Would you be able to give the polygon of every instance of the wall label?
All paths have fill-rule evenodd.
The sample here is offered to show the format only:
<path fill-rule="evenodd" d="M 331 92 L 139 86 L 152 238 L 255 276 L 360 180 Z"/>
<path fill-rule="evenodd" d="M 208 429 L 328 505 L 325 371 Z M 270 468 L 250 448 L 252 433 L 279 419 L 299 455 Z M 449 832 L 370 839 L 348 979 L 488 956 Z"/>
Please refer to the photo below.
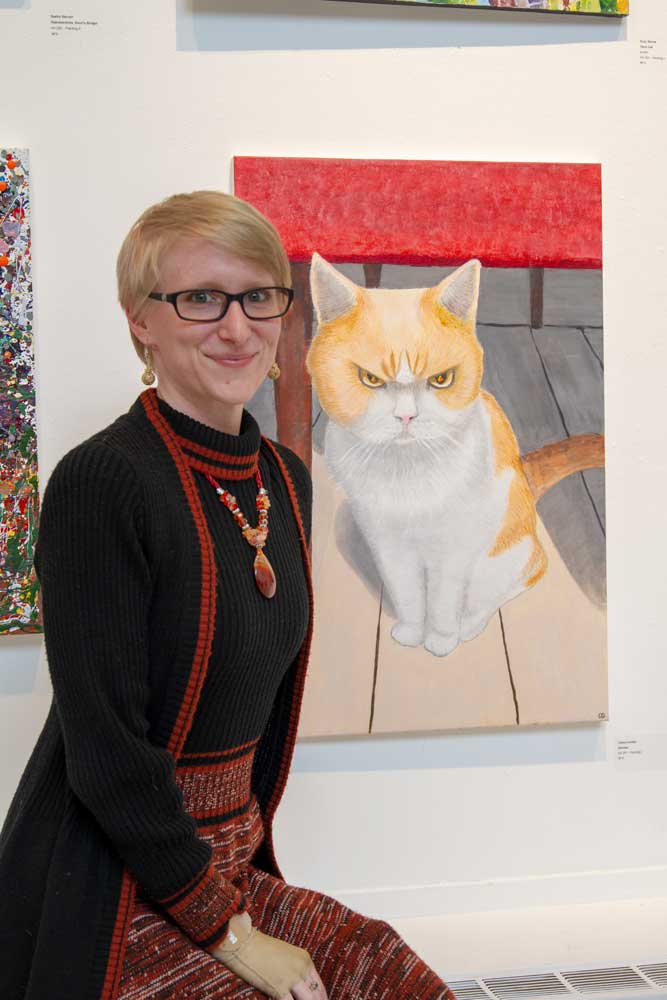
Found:
<path fill-rule="evenodd" d="M 86 32 L 99 27 L 99 21 L 79 18 L 72 14 L 56 13 L 50 13 L 50 31 L 51 37 L 57 37 L 66 34 L 70 34 L 78 32 Z"/>
<path fill-rule="evenodd" d="M 665 65 L 667 58 L 659 41 L 655 39 L 640 39 L 639 46 L 639 63 L 641 66 L 654 65 Z"/>
<path fill-rule="evenodd" d="M 615 757 L 616 765 L 623 769 L 634 769 L 667 768 L 667 734 L 644 734 L 623 738 L 616 738 Z"/>

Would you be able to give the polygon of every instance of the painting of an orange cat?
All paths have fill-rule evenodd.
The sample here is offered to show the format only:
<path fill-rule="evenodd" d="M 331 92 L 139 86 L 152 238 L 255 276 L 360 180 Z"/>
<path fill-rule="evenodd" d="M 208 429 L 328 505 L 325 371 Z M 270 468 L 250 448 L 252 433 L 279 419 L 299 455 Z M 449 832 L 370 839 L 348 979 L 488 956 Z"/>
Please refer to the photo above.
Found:
<path fill-rule="evenodd" d="M 368 544 L 397 616 L 390 635 L 401 646 L 419 646 L 441 658 L 481 633 L 499 608 L 539 582 L 547 571 L 547 559 L 537 536 L 535 502 L 510 422 L 493 395 L 482 389 L 483 349 L 475 333 L 481 264 L 471 259 L 434 287 L 422 289 L 370 289 L 359 287 L 316 253 L 311 264 L 311 288 L 319 329 L 311 345 L 306 363 L 321 404 L 328 417 L 324 449 L 328 472 L 345 493 L 355 520 Z"/>

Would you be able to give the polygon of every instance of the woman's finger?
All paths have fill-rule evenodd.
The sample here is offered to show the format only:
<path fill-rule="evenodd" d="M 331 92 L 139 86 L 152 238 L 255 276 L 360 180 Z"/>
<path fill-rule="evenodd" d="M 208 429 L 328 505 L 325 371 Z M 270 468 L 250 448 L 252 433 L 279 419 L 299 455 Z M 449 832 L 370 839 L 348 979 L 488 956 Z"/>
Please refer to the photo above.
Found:
<path fill-rule="evenodd" d="M 326 990 L 318 973 L 313 965 L 304 979 L 291 988 L 291 993 L 294 1000 L 328 1000 L 327 994 Z"/>

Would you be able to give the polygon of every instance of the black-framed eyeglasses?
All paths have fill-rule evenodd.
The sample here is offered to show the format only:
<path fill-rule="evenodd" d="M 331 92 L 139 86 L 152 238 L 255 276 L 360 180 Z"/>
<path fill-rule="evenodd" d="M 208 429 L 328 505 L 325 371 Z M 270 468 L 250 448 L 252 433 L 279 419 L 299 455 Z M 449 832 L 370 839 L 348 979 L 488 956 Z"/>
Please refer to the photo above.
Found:
<path fill-rule="evenodd" d="M 258 320 L 266 320 L 280 317 L 286 314 L 293 300 L 294 294 L 293 289 L 280 286 L 269 286 L 249 289 L 238 293 L 230 293 L 217 289 L 191 289 L 170 293 L 151 292 L 148 297 L 155 300 L 171 303 L 180 318 L 187 321 L 204 323 L 217 321 L 224 317 L 232 302 L 237 301 L 248 318 Z"/>

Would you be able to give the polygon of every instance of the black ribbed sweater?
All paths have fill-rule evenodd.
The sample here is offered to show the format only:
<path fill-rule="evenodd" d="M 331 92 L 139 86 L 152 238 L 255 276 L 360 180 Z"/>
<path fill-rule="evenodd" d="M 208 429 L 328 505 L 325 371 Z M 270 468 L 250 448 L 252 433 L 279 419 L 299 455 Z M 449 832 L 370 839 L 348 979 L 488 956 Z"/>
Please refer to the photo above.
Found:
<path fill-rule="evenodd" d="M 224 935 L 229 915 L 245 906 L 238 890 L 213 870 L 210 845 L 198 835 L 174 779 L 175 760 L 182 752 L 223 750 L 259 737 L 252 779 L 267 833 L 256 863 L 279 874 L 272 848 L 271 821 L 283 788 L 293 746 L 310 636 L 310 585 L 303 545 L 310 536 L 312 485 L 306 465 L 291 450 L 262 438 L 255 419 L 245 410 L 239 435 L 224 434 L 175 411 L 149 389 L 122 418 L 68 452 L 53 470 L 43 497 L 35 559 L 41 590 L 46 649 L 54 691 L 54 702 L 0 834 L 0 951 L 17 955 L 16 974 L 1 992 L 3 998 L 59 998 L 75 985 L 92 998 L 111 996 L 129 900 L 136 886 L 159 903 L 201 947 L 211 947 Z M 256 462 L 271 501 L 266 553 L 276 572 L 277 594 L 268 600 L 255 588 L 253 550 L 203 474 L 206 469 L 234 494 L 251 524 L 256 524 Z M 85 923 L 74 950 L 67 937 L 72 919 Z M 41 940 L 58 913 L 50 939 Z M 30 972 L 30 990 L 20 988 Z"/>
<path fill-rule="evenodd" d="M 269 536 L 264 551 L 278 578 L 276 596 L 268 600 L 259 591 L 254 581 L 253 562 L 255 553 L 200 468 L 194 468 L 194 476 L 214 546 L 219 596 L 211 661 L 185 748 L 186 752 L 221 750 L 239 745 L 262 735 L 279 684 L 304 640 L 309 617 L 308 594 L 302 566 L 297 529 L 291 512 L 272 506 L 269 512 Z M 232 494 L 251 525 L 257 525 L 255 501 L 258 489 L 253 469 L 258 465 L 265 486 L 271 475 L 268 458 L 260 453 L 261 430 L 253 416 L 244 409 L 239 435 L 224 434 L 187 417 L 159 399 L 160 410 L 181 439 L 209 450 L 211 468 L 226 466 L 244 474 L 242 480 L 213 475 Z M 201 451 L 191 451 L 183 443 L 186 453 L 201 461 Z M 243 461 L 235 465 L 223 460 L 222 455 Z"/>

